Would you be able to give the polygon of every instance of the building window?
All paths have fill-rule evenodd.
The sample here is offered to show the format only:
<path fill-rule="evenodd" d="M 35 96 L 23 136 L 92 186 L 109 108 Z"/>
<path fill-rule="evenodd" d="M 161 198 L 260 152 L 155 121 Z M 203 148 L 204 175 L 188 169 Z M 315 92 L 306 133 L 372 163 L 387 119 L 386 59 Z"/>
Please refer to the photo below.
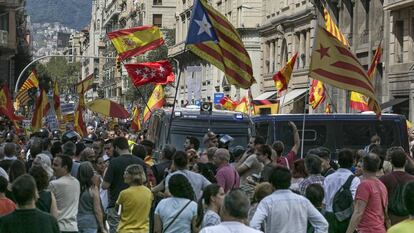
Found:
<path fill-rule="evenodd" d="M 396 21 L 395 26 L 394 35 L 395 33 L 395 62 L 398 63 L 402 63 L 403 61 L 403 45 L 404 27 L 404 21 L 400 20 L 398 21 Z"/>
<path fill-rule="evenodd" d="M 153 5 L 162 5 L 162 0 L 153 0 Z"/>
<path fill-rule="evenodd" d="M 162 26 L 162 14 L 154 14 L 153 17 L 153 25 L 158 27 L 161 28 Z"/>

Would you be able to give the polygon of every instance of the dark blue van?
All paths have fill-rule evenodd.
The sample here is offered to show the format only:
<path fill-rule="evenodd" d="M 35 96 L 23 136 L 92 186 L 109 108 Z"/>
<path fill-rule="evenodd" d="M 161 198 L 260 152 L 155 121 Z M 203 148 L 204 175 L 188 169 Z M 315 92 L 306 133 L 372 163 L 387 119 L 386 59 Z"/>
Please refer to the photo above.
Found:
<path fill-rule="evenodd" d="M 159 153 L 165 144 L 172 144 L 179 150 L 183 150 L 184 143 L 187 136 L 193 136 L 199 139 L 200 143 L 200 148 L 203 148 L 203 136 L 210 130 L 217 134 L 227 134 L 234 138 L 234 140 L 231 144 L 230 147 L 237 145 L 247 146 L 252 130 L 253 126 L 248 115 L 230 111 L 223 111 L 201 112 L 199 107 L 196 109 L 182 108 L 175 110 L 171 128 L 171 134 L 167 142 L 167 138 L 169 122 L 171 114 L 171 110 L 161 109 L 155 110 L 152 114 L 147 125 L 147 138 L 155 143 L 155 158 Z"/>
<path fill-rule="evenodd" d="M 310 149 L 322 146 L 331 149 L 334 160 L 336 157 L 336 152 L 343 148 L 361 149 L 370 144 L 370 138 L 375 135 L 379 135 L 381 139 L 381 144 L 384 148 L 388 148 L 392 146 L 402 146 L 407 152 L 409 148 L 406 122 L 406 118 L 402 115 L 388 114 L 382 115 L 381 120 L 377 119 L 376 115 L 372 114 L 305 114 L 304 145 L 304 154 Z M 293 144 L 293 137 L 291 127 L 287 126 L 289 121 L 293 121 L 296 125 L 298 129 L 301 140 L 302 138 L 302 130 L 304 114 L 281 114 L 279 115 L 271 115 L 255 116 L 251 118 L 254 123 L 255 134 L 263 136 L 270 145 L 276 140 L 282 140 L 285 144 L 286 154 Z"/>

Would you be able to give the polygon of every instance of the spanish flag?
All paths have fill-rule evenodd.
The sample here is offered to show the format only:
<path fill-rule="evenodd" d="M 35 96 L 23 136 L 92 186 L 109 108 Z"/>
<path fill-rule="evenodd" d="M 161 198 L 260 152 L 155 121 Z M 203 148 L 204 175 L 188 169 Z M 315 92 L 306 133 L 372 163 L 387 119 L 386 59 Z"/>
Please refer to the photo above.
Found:
<path fill-rule="evenodd" d="M 325 88 L 322 82 L 318 80 L 313 80 L 312 83 L 310 90 L 309 97 L 309 102 L 313 109 L 315 109 L 323 102 L 324 102 L 326 97 Z"/>
<path fill-rule="evenodd" d="M 235 109 L 234 110 L 234 111 L 239 112 L 246 113 L 247 115 L 248 111 L 248 108 L 247 101 L 246 97 L 243 97 L 237 105 Z"/>
<path fill-rule="evenodd" d="M 87 91 L 92 88 L 94 79 L 93 81 L 94 75 L 92 74 L 90 75 L 81 81 L 76 84 L 75 85 L 76 92 L 81 95 L 82 95 Z"/>
<path fill-rule="evenodd" d="M 369 111 L 369 99 L 365 96 L 359 93 L 355 92 L 351 92 L 350 101 L 350 107 L 353 109 L 361 111 Z M 367 73 L 370 80 L 372 81 L 375 75 L 376 69 L 377 66 L 381 58 L 382 52 L 381 43 L 380 43 L 377 48 L 374 55 L 373 59 Z"/>
<path fill-rule="evenodd" d="M 131 125 L 131 129 L 136 132 L 140 131 L 141 130 L 141 126 L 140 115 L 138 107 L 134 107 L 133 110 L 132 120 Z"/>
<path fill-rule="evenodd" d="M 87 133 L 85 124 L 83 118 L 83 112 L 85 111 L 86 107 L 85 103 L 84 96 L 82 93 L 80 96 L 79 94 L 79 102 L 75 113 L 74 126 L 75 131 L 77 132 L 83 137 L 87 136 Z"/>
<path fill-rule="evenodd" d="M 163 36 L 159 28 L 155 26 L 141 26 L 137 27 L 115 31 L 108 33 L 108 36 L 117 51 L 120 61 L 124 60 L 127 58 L 145 53 L 147 51 L 152 50 L 164 44 Z"/>
<path fill-rule="evenodd" d="M 282 90 L 287 90 L 288 86 L 296 60 L 298 53 L 295 53 L 290 59 L 286 65 L 272 77 L 275 83 L 276 90 L 279 92 L 284 91 Z"/>
<path fill-rule="evenodd" d="M 237 105 L 238 104 L 229 97 L 226 96 L 224 97 L 220 100 L 220 104 L 222 105 L 224 109 L 231 111 L 233 111 Z"/>
<path fill-rule="evenodd" d="M 55 81 L 54 84 L 53 94 L 54 106 L 55 113 L 59 122 L 62 120 L 61 109 L 60 97 L 58 85 L 57 81 Z"/>
<path fill-rule="evenodd" d="M 13 123 L 16 121 L 20 121 L 23 119 L 20 117 L 15 115 L 14 110 L 13 104 L 11 98 L 10 92 L 7 85 L 5 84 L 4 84 L 0 86 L 0 115 L 4 115 L 8 117 Z"/>
<path fill-rule="evenodd" d="M 156 85 L 149 99 L 144 111 L 144 122 L 146 122 L 150 117 L 153 110 L 161 108 L 164 105 L 166 101 L 165 99 L 165 95 L 164 91 L 163 86 L 159 84 L 160 85 Z"/>
<path fill-rule="evenodd" d="M 347 90 L 361 93 L 371 98 L 372 100 L 370 108 L 380 116 L 381 110 L 377 101 L 376 102 L 375 90 L 366 73 L 363 69 L 357 58 L 349 50 L 346 46 L 325 29 L 321 28 L 316 29 L 315 45 L 312 52 L 310 67 L 310 76 L 314 79 L 322 81 L 336 87 Z"/>
<path fill-rule="evenodd" d="M 32 130 L 35 131 L 39 130 L 42 126 L 42 120 L 44 116 L 46 116 L 47 113 L 50 107 L 50 105 L 48 101 L 48 97 L 45 90 L 41 89 L 40 90 L 40 94 L 37 98 L 36 101 L 35 110 L 32 119 Z"/>

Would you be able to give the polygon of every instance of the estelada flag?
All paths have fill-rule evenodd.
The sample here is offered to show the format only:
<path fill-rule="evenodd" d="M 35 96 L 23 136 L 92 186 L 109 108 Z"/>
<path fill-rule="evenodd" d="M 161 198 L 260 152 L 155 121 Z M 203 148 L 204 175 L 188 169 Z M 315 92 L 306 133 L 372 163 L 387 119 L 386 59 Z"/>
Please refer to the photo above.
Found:
<path fill-rule="evenodd" d="M 138 107 L 134 107 L 133 110 L 131 126 L 131 129 L 136 132 L 140 131 L 141 130 L 141 126 L 140 115 Z"/>
<path fill-rule="evenodd" d="M 87 136 L 86 126 L 84 121 L 83 118 L 83 113 L 86 108 L 86 107 L 83 94 L 80 94 L 79 97 L 79 102 L 75 113 L 74 120 L 74 130 L 78 133 L 83 137 Z"/>
<path fill-rule="evenodd" d="M 288 88 L 288 84 L 290 80 L 292 73 L 296 60 L 298 53 L 296 52 L 290 59 L 282 69 L 276 73 L 273 77 L 274 83 L 275 81 L 275 86 L 277 91 L 280 92 L 287 89 Z"/>
<path fill-rule="evenodd" d="M 83 94 L 87 91 L 92 88 L 93 84 L 93 80 L 94 76 L 95 75 L 91 74 L 81 81 L 76 84 L 75 83 L 76 92 L 79 94 Z"/>
<path fill-rule="evenodd" d="M 309 104 L 313 107 L 311 108 L 315 109 L 323 102 L 324 102 L 326 97 L 325 88 L 322 82 L 318 80 L 312 80 L 312 84 L 310 89 L 309 98 Z"/>
<path fill-rule="evenodd" d="M 237 87 L 246 89 L 250 87 L 255 81 L 253 74 L 252 66 L 250 57 L 245 48 L 242 40 L 239 34 L 232 24 L 227 19 L 227 18 L 215 9 L 205 0 L 195 0 L 194 3 L 186 41 L 186 47 L 195 54 L 223 71 L 229 83 Z"/>
<path fill-rule="evenodd" d="M 220 104 L 224 107 L 223 108 L 230 111 L 233 111 L 237 105 L 238 104 L 229 97 L 225 96 L 220 100 Z"/>
<path fill-rule="evenodd" d="M 110 32 L 109 31 L 108 36 L 117 51 L 120 61 L 124 60 L 127 58 L 145 53 L 147 51 L 152 50 L 164 44 L 163 36 L 159 28 L 155 26 L 141 26 L 137 27 Z"/>
<path fill-rule="evenodd" d="M 43 117 L 45 117 L 50 107 L 49 100 L 48 102 L 48 97 L 45 90 L 41 89 L 40 90 L 40 94 L 37 98 L 36 101 L 35 110 L 32 119 L 32 130 L 35 131 L 39 130 L 42 126 L 42 121 Z"/>
<path fill-rule="evenodd" d="M 166 84 L 172 82 L 174 82 L 175 78 L 171 65 L 166 59 L 161 61 L 154 62 L 150 62 L 135 64 L 126 64 L 124 65 L 133 83 L 136 87 L 150 83 L 161 84 Z"/>
<path fill-rule="evenodd" d="M 150 117 L 153 110 L 161 108 L 164 105 L 166 101 L 165 99 L 165 95 L 164 91 L 163 86 L 158 84 L 159 85 L 156 85 L 149 99 L 144 111 L 144 122 L 146 122 Z"/>
<path fill-rule="evenodd" d="M 234 110 L 235 111 L 237 112 L 248 113 L 248 110 L 247 101 L 246 97 L 243 97 L 239 102 Z"/>
<path fill-rule="evenodd" d="M 30 98 L 29 93 L 28 93 L 31 88 L 38 88 L 39 84 L 39 80 L 38 79 L 36 70 L 33 70 L 23 84 L 17 94 L 15 99 L 17 103 L 18 102 L 20 106 L 25 105 L 26 105 Z"/>
<path fill-rule="evenodd" d="M 10 92 L 7 85 L 5 84 L 4 84 L 0 86 L 0 115 L 4 115 L 6 116 L 13 122 L 22 120 L 22 117 L 18 116 L 15 115 L 14 110 L 13 101 L 12 103 Z"/>
<path fill-rule="evenodd" d="M 55 113 L 59 122 L 60 121 L 62 120 L 61 108 L 60 97 L 58 85 L 57 81 L 55 81 L 54 84 L 53 95 L 54 107 Z"/>
<path fill-rule="evenodd" d="M 369 99 L 365 96 L 359 93 L 355 92 L 351 92 L 350 99 L 350 107 L 356 110 L 363 111 L 369 111 Z M 371 82 L 375 76 L 376 68 L 381 58 L 382 52 L 381 43 L 380 43 L 377 48 L 376 50 L 370 66 L 368 70 L 367 74 L 370 80 Z"/>
<path fill-rule="evenodd" d="M 317 28 L 314 46 L 311 57 L 310 72 L 310 76 L 314 79 L 316 79 L 345 90 L 355 91 L 365 95 L 372 99 L 370 108 L 380 117 L 381 110 L 377 101 L 376 100 L 375 91 L 367 75 L 358 60 L 346 46 L 325 29 L 321 28 Z"/>

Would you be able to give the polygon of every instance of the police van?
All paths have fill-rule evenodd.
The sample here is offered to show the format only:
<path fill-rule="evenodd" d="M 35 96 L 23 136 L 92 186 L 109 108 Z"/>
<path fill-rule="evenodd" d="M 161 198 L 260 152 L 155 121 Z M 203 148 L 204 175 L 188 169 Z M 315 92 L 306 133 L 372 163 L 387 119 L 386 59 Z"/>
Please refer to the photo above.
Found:
<path fill-rule="evenodd" d="M 192 108 L 175 108 L 170 131 L 170 137 L 168 137 L 168 131 L 171 113 L 171 109 L 158 109 L 154 111 L 148 121 L 146 137 L 155 143 L 154 157 L 157 157 L 165 144 L 171 144 L 175 146 L 177 150 L 183 150 L 186 137 L 193 136 L 197 138 L 200 142 L 200 148 L 203 149 L 203 135 L 209 131 L 213 131 L 217 135 L 229 135 L 234 139 L 231 144 L 230 147 L 238 145 L 247 146 L 252 130 L 253 126 L 248 115 L 236 112 L 210 109 L 211 110 L 204 111 L 200 110 L 200 107 L 196 107 Z"/>
<path fill-rule="evenodd" d="M 372 136 L 377 135 L 381 138 L 381 146 L 385 149 L 394 146 L 402 146 L 407 152 L 409 148 L 406 122 L 406 118 L 402 115 L 390 114 L 383 114 L 380 121 L 375 114 L 306 114 L 304 119 L 304 114 L 281 114 L 277 115 L 271 115 L 255 116 L 251 118 L 254 123 L 255 134 L 263 136 L 270 145 L 277 139 L 285 143 L 285 154 L 293 146 L 293 140 L 292 129 L 288 125 L 289 120 L 296 124 L 301 139 L 304 132 L 304 155 L 310 149 L 323 146 L 331 150 L 333 158 L 336 158 L 336 154 L 341 148 L 361 149 L 370 144 L 370 140 Z M 305 122 L 305 127 L 303 132 L 303 122 Z"/>

